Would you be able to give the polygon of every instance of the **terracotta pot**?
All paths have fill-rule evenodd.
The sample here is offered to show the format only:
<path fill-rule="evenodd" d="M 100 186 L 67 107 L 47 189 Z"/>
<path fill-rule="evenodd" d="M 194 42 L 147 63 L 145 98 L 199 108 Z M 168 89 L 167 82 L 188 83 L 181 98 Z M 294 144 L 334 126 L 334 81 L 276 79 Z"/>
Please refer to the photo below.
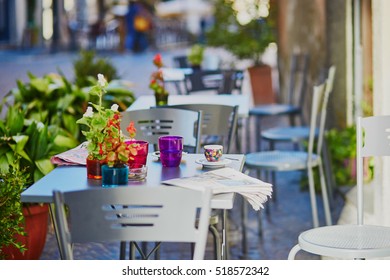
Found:
<path fill-rule="evenodd" d="M 27 249 L 23 254 L 16 248 L 12 246 L 6 247 L 2 249 L 6 256 L 6 259 L 13 260 L 38 260 L 40 257 L 44 248 L 46 240 L 48 223 L 48 204 L 39 205 L 41 204 L 30 204 L 23 208 L 23 214 L 25 218 L 25 226 L 26 236 L 17 235 L 17 241 L 25 245 Z"/>
<path fill-rule="evenodd" d="M 255 66 L 248 68 L 251 83 L 253 99 L 254 105 L 267 104 L 275 103 L 276 99 L 272 83 L 272 68 L 268 65 L 263 65 L 259 66 Z"/>

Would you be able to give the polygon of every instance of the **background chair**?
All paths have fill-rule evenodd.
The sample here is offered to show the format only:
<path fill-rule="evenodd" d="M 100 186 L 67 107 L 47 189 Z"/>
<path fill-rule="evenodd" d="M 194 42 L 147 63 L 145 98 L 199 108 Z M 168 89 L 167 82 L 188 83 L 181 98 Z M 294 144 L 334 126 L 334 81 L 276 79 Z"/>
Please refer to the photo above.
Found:
<path fill-rule="evenodd" d="M 124 133 L 127 133 L 126 128 L 132 120 L 137 131 L 137 139 L 148 141 L 155 151 L 158 150 L 158 137 L 165 135 L 178 135 L 183 136 L 184 151 L 199 153 L 200 147 L 201 126 L 202 118 L 202 112 L 183 109 L 178 109 L 163 107 L 155 107 L 153 108 L 140 110 L 126 111 L 121 113 L 122 117 L 121 128 Z"/>
<path fill-rule="evenodd" d="M 273 150 L 276 142 L 286 142 L 301 143 L 309 138 L 310 132 L 310 126 L 289 126 L 287 127 L 278 127 L 272 128 L 262 131 L 261 137 L 266 140 L 270 143 L 270 149 Z M 331 66 L 328 72 L 328 76 L 326 82 L 326 91 L 330 92 L 325 94 L 329 96 L 333 89 L 333 86 L 336 68 L 335 66 Z M 321 118 L 324 122 L 326 119 L 326 115 Z M 327 114 L 327 110 L 326 110 L 321 113 Z M 318 134 L 318 127 L 316 130 L 316 134 Z"/>
<path fill-rule="evenodd" d="M 175 56 L 173 57 L 173 61 L 174 67 L 179 68 L 191 68 L 190 64 L 189 64 L 187 55 L 182 55 L 184 56 Z"/>
<path fill-rule="evenodd" d="M 202 112 L 201 144 L 201 146 L 208 144 L 220 144 L 224 146 L 224 153 L 227 154 L 232 152 L 232 150 L 236 133 L 238 114 L 238 106 L 233 106 L 214 104 L 182 104 L 178 105 L 169 105 L 168 108 L 173 108 L 184 109 Z M 216 227 L 219 222 L 219 211 L 213 210 L 209 221 L 210 231 L 212 233 L 214 240 L 215 259 L 221 259 L 221 254 L 220 250 L 221 244 L 221 239 Z"/>
<path fill-rule="evenodd" d="M 265 151 L 247 154 L 246 158 L 245 167 L 249 170 L 256 170 L 259 177 L 261 171 L 273 172 L 280 171 L 291 171 L 306 170 L 308 173 L 310 200 L 312 212 L 313 226 L 318 228 L 319 224 L 317 205 L 315 194 L 314 178 L 313 173 L 313 168 L 318 167 L 320 176 L 321 191 L 322 195 L 325 212 L 326 224 L 328 225 L 332 224 L 324 171 L 323 170 L 321 154 L 324 125 L 325 121 L 323 119 L 325 115 L 324 111 L 326 110 L 329 93 L 326 89 L 326 84 L 324 83 L 318 86 L 314 86 L 313 93 L 311 110 L 310 129 L 307 151 L 287 150 L 280 151 L 276 150 L 270 151 Z M 316 138 L 315 133 L 316 127 L 319 127 L 318 137 Z M 272 179 L 272 183 L 276 188 L 276 183 Z M 313 151 L 315 146 L 316 153 Z M 245 230 L 245 224 L 242 229 Z M 318 140 L 315 142 L 315 138 Z"/>
<path fill-rule="evenodd" d="M 290 78 L 290 82 L 288 90 L 288 98 L 287 103 L 258 105 L 251 109 L 249 113 L 249 117 L 254 117 L 256 121 L 256 140 L 257 138 L 256 149 L 261 149 L 261 122 L 263 117 L 280 116 L 285 116 L 289 117 L 290 125 L 296 125 L 295 118 L 298 117 L 303 125 L 304 122 L 302 110 L 307 84 L 307 74 L 309 62 L 309 54 L 293 54 L 291 61 Z"/>
<path fill-rule="evenodd" d="M 307 151 L 289 150 L 280 151 L 276 150 L 251 153 L 247 154 L 245 164 L 246 172 L 255 169 L 259 178 L 261 171 L 272 173 L 279 171 L 302 171 L 306 170 L 308 174 L 310 201 L 312 213 L 313 224 L 314 228 L 319 226 L 318 212 L 317 205 L 314 182 L 313 168 L 318 167 L 320 176 L 321 191 L 325 213 L 326 225 L 332 225 L 325 175 L 323 170 L 321 154 L 323 134 L 325 121 L 323 119 L 325 115 L 324 110 L 326 110 L 329 93 L 326 89 L 326 84 L 323 83 L 317 86 L 314 86 L 312 99 L 310 125 L 310 133 L 308 143 Z M 246 211 L 247 206 L 244 201 L 242 208 L 243 253 L 246 253 Z M 276 186 L 275 177 L 272 177 L 271 182 L 274 187 L 273 197 L 276 195 Z M 259 215 L 259 235 L 262 236 L 261 225 L 261 218 Z M 319 126 L 318 137 L 315 137 L 315 128 Z M 316 148 L 316 154 L 314 151 Z"/>
<path fill-rule="evenodd" d="M 136 187 L 129 188 L 115 188 L 105 189 L 101 188 L 63 193 L 54 190 L 55 215 L 58 225 L 60 243 L 66 259 L 73 259 L 72 243 L 115 241 L 132 241 L 187 242 L 194 243 L 194 250 L 193 259 L 203 259 L 206 247 L 208 222 L 210 210 L 211 191 L 206 189 L 204 192 L 172 187 L 158 187 L 154 188 Z M 64 205 L 68 206 L 70 218 L 70 225 L 68 225 Z M 200 208 L 200 214 L 197 213 Z M 194 227 L 196 222 L 198 226 Z"/>
<path fill-rule="evenodd" d="M 263 130 L 261 134 L 262 139 L 268 141 L 270 150 L 275 150 L 275 144 L 279 142 L 289 142 L 293 143 L 295 147 L 302 146 L 309 139 L 310 133 L 310 126 L 304 126 L 303 125 L 299 126 L 275 127 L 269 129 Z M 331 170 L 330 161 L 328 155 L 327 147 L 325 139 L 323 139 L 323 149 L 321 152 L 323 157 L 324 167 L 326 174 L 328 193 L 331 194 L 332 185 L 333 185 L 331 178 Z M 333 90 L 333 86 L 336 68 L 335 66 L 331 66 L 327 72 L 326 85 L 326 91 L 329 91 L 324 95 L 329 96 Z M 321 122 L 325 122 L 327 115 L 327 110 L 323 110 L 320 114 L 325 114 L 321 118 Z M 315 132 L 315 136 L 318 137 L 319 127 L 316 127 Z M 326 125 L 321 123 L 318 125 Z M 331 201 L 332 196 L 329 196 Z"/>
<path fill-rule="evenodd" d="M 390 227 L 364 224 L 364 193 L 363 189 L 364 185 L 363 159 L 367 157 L 377 157 L 390 156 L 390 142 L 389 138 L 390 124 L 390 116 L 374 116 L 363 118 L 358 116 L 356 134 L 357 142 L 357 154 L 356 158 L 357 164 L 357 223 L 353 225 L 338 225 L 321 227 L 309 230 L 300 234 L 298 238 L 298 244 L 293 247 L 288 255 L 288 259 L 294 259 L 298 251 L 303 250 L 315 254 L 337 258 L 358 259 L 390 257 Z"/>
<path fill-rule="evenodd" d="M 184 86 L 185 84 L 186 94 L 192 94 L 200 92 L 212 92 L 217 93 L 220 87 L 222 78 L 222 70 L 203 70 L 199 69 L 194 71 L 191 73 L 185 75 Z"/>
<path fill-rule="evenodd" d="M 190 110 L 197 111 L 202 111 L 201 146 L 208 144 L 220 144 L 224 146 L 224 153 L 231 153 L 234 146 L 234 138 L 236 134 L 238 115 L 238 106 L 233 106 L 214 104 L 182 104 L 178 105 L 170 105 L 169 108 L 177 108 Z"/>
<path fill-rule="evenodd" d="M 218 90 L 218 94 L 232 94 L 236 93 L 238 94 L 242 94 L 242 87 L 244 78 L 244 74 L 243 70 L 227 69 L 226 70 L 222 70 L 222 80 L 220 84 L 220 86 Z"/>

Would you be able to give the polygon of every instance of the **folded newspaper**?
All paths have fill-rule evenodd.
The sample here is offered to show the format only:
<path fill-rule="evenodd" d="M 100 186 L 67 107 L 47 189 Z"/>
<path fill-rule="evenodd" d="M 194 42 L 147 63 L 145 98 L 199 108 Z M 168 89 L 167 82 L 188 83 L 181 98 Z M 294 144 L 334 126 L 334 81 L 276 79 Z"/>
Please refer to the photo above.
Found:
<path fill-rule="evenodd" d="M 232 168 L 226 167 L 223 168 L 203 173 L 195 176 L 178 178 L 168 180 L 161 182 L 164 184 L 177 186 L 191 189 L 208 188 L 212 189 L 213 194 L 227 193 L 234 192 L 243 196 L 252 206 L 255 211 L 265 207 L 262 205 L 272 196 L 272 184 L 264 182 L 258 179 L 249 176 Z"/>
<path fill-rule="evenodd" d="M 86 146 L 87 142 L 83 142 L 83 143 L 76 147 L 72 149 L 56 155 L 52 157 L 51 156 L 51 161 L 53 164 L 60 165 L 86 165 L 86 161 L 88 154 L 88 152 Z"/>

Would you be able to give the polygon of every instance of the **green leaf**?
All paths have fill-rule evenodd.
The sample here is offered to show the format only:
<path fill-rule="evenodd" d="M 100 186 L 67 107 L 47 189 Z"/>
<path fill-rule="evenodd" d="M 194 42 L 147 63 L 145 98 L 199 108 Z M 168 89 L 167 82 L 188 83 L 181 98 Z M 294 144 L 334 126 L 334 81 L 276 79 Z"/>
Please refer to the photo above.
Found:
<path fill-rule="evenodd" d="M 13 106 L 8 108 L 7 116 L 6 121 L 6 126 L 8 129 L 9 135 L 15 135 L 21 132 L 23 128 L 24 122 L 24 115 L 18 107 Z"/>
<path fill-rule="evenodd" d="M 51 163 L 50 159 L 43 159 L 41 160 L 36 160 L 35 163 L 38 169 L 41 173 L 45 175 L 47 174 L 54 169 L 54 165 Z M 35 178 L 35 173 L 34 176 Z"/>
<path fill-rule="evenodd" d="M 54 140 L 54 144 L 57 146 L 65 148 L 73 148 L 78 145 L 78 141 L 72 138 L 61 135 L 57 135 Z"/>
<path fill-rule="evenodd" d="M 20 135 L 18 136 L 13 136 L 12 138 L 15 142 L 16 143 L 15 152 L 19 153 L 24 150 L 26 144 L 29 138 L 27 135 Z"/>
<path fill-rule="evenodd" d="M 40 78 L 35 78 L 30 81 L 31 86 L 35 88 L 39 91 L 44 93 L 48 91 L 49 87 L 48 81 L 44 79 Z"/>

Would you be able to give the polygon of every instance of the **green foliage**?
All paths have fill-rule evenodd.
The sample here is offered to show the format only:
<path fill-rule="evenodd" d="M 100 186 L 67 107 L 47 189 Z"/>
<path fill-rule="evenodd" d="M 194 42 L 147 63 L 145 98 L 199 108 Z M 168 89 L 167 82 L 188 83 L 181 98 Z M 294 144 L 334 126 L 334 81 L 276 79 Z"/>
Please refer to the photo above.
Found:
<path fill-rule="evenodd" d="M 78 144 L 80 137 L 80 132 L 75 120 L 81 117 L 86 107 L 88 99 L 88 95 L 72 84 L 66 79 L 64 75 L 54 74 L 48 74 L 42 77 L 37 77 L 28 72 L 29 81 L 24 83 L 19 80 L 17 82 L 17 87 L 10 91 L 5 97 L 3 102 L 9 106 L 12 104 L 23 109 L 25 114 L 25 118 L 44 123 L 50 126 L 55 126 L 60 134 L 67 138 L 69 142 L 69 147 L 73 147 Z"/>
<path fill-rule="evenodd" d="M 200 66 L 202 63 L 204 56 L 204 46 L 199 44 L 196 44 L 192 46 L 188 55 L 187 58 L 190 64 L 194 66 Z"/>
<path fill-rule="evenodd" d="M 222 47 L 229 51 L 234 55 L 240 59 L 252 59 L 255 65 L 260 65 L 262 55 L 270 43 L 275 42 L 275 23 L 273 17 L 273 9 L 270 10 L 270 15 L 266 18 L 257 18 L 253 19 L 248 23 L 244 25 L 240 24 L 236 16 L 237 14 L 233 8 L 234 1 L 216 0 L 215 7 L 216 7 L 214 15 L 215 19 L 214 25 L 210 30 L 206 32 L 207 42 L 210 46 Z M 247 10 L 258 10 L 257 3 L 248 5 L 253 5 Z"/>
<path fill-rule="evenodd" d="M 22 252 L 27 249 L 23 245 L 16 241 L 16 234 L 25 235 L 24 226 L 24 217 L 22 213 L 22 204 L 20 201 L 20 195 L 28 183 L 28 173 L 23 170 L 19 167 L 19 158 L 17 158 L 15 162 L 11 162 L 9 172 L 0 172 L 0 250 L 0 259 L 4 259 L 5 255 L 2 251 L 2 247 L 13 246 L 17 248 Z"/>
<path fill-rule="evenodd" d="M 89 94 L 90 88 L 95 85 L 97 81 L 96 78 L 99 74 L 103 74 L 108 82 L 109 82 L 105 96 L 102 105 L 109 108 L 113 103 L 118 104 L 120 109 L 124 111 L 134 102 L 135 98 L 133 92 L 129 90 L 130 84 L 118 79 L 117 71 L 113 64 L 107 59 L 98 57 L 94 51 L 84 50 L 80 52 L 80 57 L 73 63 L 75 75 L 75 83 L 77 87 L 81 89 L 86 99 L 90 102 L 97 103 L 96 96 L 92 96 Z M 84 106 L 83 110 L 85 110 Z"/>
<path fill-rule="evenodd" d="M 50 161 L 51 156 L 60 153 L 73 147 L 75 142 L 62 133 L 63 130 L 59 129 L 58 126 L 52 125 L 48 126 L 41 122 L 31 119 L 27 119 L 26 109 L 22 109 L 20 105 L 15 105 L 8 108 L 5 119 L 0 120 L 0 172 L 5 173 L 10 172 L 10 164 L 20 157 L 20 167 L 28 173 L 31 181 L 27 183 L 31 184 L 41 178 L 52 170 L 54 166 Z"/>
<path fill-rule="evenodd" d="M 356 179 L 352 172 L 353 168 L 348 168 L 350 164 L 354 164 L 356 156 L 356 126 L 351 126 L 344 129 L 332 129 L 327 132 L 326 137 L 327 142 L 331 161 L 332 171 L 334 175 L 335 182 L 337 186 L 341 186 L 350 185 L 356 183 Z"/>
<path fill-rule="evenodd" d="M 80 57 L 73 63 L 75 75 L 75 81 L 76 85 L 80 88 L 87 87 L 92 85 L 96 83 L 95 77 L 100 73 L 104 75 L 108 81 L 118 78 L 116 69 L 108 59 L 100 58 L 97 57 L 95 52 L 90 50 L 84 50 L 80 52 Z"/>

